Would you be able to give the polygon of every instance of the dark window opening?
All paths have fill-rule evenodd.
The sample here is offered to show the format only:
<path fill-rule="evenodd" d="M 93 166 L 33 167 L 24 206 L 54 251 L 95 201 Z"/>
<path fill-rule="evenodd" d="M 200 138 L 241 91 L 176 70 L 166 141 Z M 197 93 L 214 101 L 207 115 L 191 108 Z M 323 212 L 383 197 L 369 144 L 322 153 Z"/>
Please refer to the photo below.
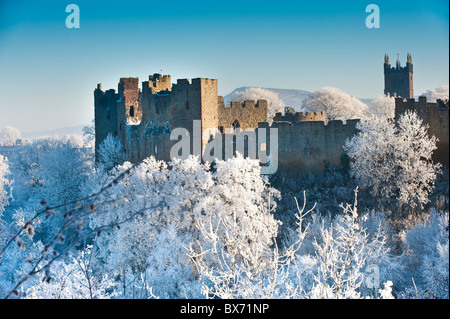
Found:
<path fill-rule="evenodd" d="M 238 120 L 236 120 L 232 123 L 232 127 L 233 131 L 235 131 L 239 129 L 240 129 L 240 124 Z"/>
<path fill-rule="evenodd" d="M 135 115 L 134 106 L 130 106 L 129 112 L 129 116 L 132 117 L 136 116 Z"/>
<path fill-rule="evenodd" d="M 187 100 L 186 104 L 186 108 L 188 111 L 189 107 L 189 102 Z"/>

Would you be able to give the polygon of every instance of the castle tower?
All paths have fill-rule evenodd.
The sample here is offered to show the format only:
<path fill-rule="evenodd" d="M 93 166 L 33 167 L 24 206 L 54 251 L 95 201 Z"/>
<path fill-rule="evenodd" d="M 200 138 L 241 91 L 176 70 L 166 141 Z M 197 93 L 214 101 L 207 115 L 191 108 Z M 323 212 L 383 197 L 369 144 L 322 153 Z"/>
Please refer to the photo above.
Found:
<path fill-rule="evenodd" d="M 114 89 L 103 91 L 101 84 L 98 84 L 94 92 L 95 123 L 95 157 L 98 161 L 98 151 L 100 143 L 106 138 L 108 134 L 112 134 L 113 136 L 117 136 L 117 126 L 118 120 L 117 103 L 118 95 Z"/>
<path fill-rule="evenodd" d="M 392 68 L 389 62 L 389 56 L 385 53 L 384 71 L 385 81 L 385 85 L 384 94 L 388 94 L 392 96 L 396 95 L 407 99 L 414 97 L 413 82 L 413 67 L 411 55 L 412 54 L 408 53 L 407 58 L 406 66 L 402 67 L 399 59 L 397 56 L 396 66 Z"/>

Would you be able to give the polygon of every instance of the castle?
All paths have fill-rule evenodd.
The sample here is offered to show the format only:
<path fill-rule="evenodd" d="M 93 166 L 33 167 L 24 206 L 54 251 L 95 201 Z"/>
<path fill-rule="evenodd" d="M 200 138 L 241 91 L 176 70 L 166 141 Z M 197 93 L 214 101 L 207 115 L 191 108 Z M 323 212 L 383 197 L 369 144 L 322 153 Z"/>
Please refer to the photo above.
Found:
<path fill-rule="evenodd" d="M 233 147 L 237 137 L 246 132 L 255 131 L 258 154 L 270 157 L 271 149 L 270 129 L 276 128 L 278 133 L 278 170 L 291 175 L 308 172 L 315 174 L 323 172 L 327 166 L 339 167 L 346 164 L 347 160 L 342 147 L 347 139 L 357 133 L 356 125 L 359 120 L 348 120 L 344 123 L 339 120 L 325 122 L 325 112 L 277 113 L 270 124 L 267 120 L 267 100 L 236 102 L 225 105 L 223 97 L 218 95 L 218 80 L 205 78 L 179 79 L 172 85 L 170 75 L 152 74 L 147 81 L 142 82 L 142 89 L 139 88 L 139 78 L 120 78 L 117 94 L 114 89 L 103 91 L 100 83 L 94 91 L 95 119 L 95 150 L 97 159 L 100 143 L 110 134 L 118 137 L 131 162 L 138 162 L 151 155 L 160 160 L 171 161 L 171 148 L 179 141 L 170 139 L 171 132 L 176 128 L 186 128 L 186 135 L 193 136 L 189 146 L 192 153 L 204 155 L 207 150 L 207 143 L 218 137 L 235 136 L 227 141 Z M 398 96 L 395 102 L 396 118 L 406 109 L 416 110 L 430 127 L 429 132 L 439 138 L 438 150 L 433 158 L 448 166 L 448 119 L 448 102 L 428 103 L 425 97 L 420 97 L 418 103 L 413 98 L 411 54 L 409 54 L 406 68 L 401 68 L 398 60 L 396 68 L 390 68 L 388 55 L 385 56 L 385 93 Z M 220 152 L 217 157 L 227 159 L 226 152 Z M 246 156 L 251 151 L 247 145 L 243 152 Z M 201 141 L 198 147 L 194 142 L 195 138 Z M 199 130 L 197 133 L 194 123 L 199 123 Z"/>

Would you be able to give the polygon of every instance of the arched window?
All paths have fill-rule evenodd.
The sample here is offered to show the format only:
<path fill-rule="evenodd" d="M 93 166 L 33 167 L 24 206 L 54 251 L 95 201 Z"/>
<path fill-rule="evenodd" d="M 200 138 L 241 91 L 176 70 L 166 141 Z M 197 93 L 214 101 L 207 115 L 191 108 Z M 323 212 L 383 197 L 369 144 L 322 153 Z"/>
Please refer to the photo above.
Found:
<path fill-rule="evenodd" d="M 232 124 L 232 128 L 233 132 L 238 131 L 236 130 L 240 130 L 240 124 L 238 120 L 235 120 Z"/>
<path fill-rule="evenodd" d="M 134 106 L 130 106 L 129 112 L 129 116 L 132 117 L 134 117 L 135 114 L 134 110 Z"/>

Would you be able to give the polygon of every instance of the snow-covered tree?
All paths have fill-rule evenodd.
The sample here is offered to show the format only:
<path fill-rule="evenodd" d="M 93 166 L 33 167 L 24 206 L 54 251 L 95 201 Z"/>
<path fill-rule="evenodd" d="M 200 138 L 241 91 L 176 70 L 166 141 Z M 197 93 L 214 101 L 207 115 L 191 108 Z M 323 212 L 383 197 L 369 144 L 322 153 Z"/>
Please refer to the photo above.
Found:
<path fill-rule="evenodd" d="M 400 261 L 403 267 L 401 272 L 404 290 L 400 293 L 402 298 L 430 298 L 449 299 L 449 217 L 448 212 L 441 212 L 433 211 L 428 216 L 424 216 L 423 220 L 417 222 L 413 228 L 402 233 L 402 243 L 404 246 L 404 251 L 400 257 Z"/>
<path fill-rule="evenodd" d="M 427 101 L 432 102 L 436 102 L 437 99 L 445 100 L 449 100 L 449 86 L 447 85 L 448 86 L 443 86 L 436 88 L 432 90 L 425 90 L 427 91 L 420 95 L 422 96 L 426 96 L 427 97 Z"/>
<path fill-rule="evenodd" d="M 11 191 L 10 189 L 11 185 L 11 181 L 7 178 L 10 173 L 8 164 L 7 159 L 0 155 L 0 247 L 2 246 L 5 239 L 6 239 L 7 233 L 3 220 L 3 213 L 5 208 L 8 204 L 11 197 Z"/>
<path fill-rule="evenodd" d="M 109 170 L 115 166 L 124 162 L 127 158 L 122 145 L 119 139 L 111 134 L 108 135 L 102 142 L 99 146 L 98 153 L 98 159 L 100 163 L 104 166 L 104 169 Z"/>
<path fill-rule="evenodd" d="M 381 96 L 376 98 L 372 100 L 369 106 L 369 113 L 375 116 L 379 116 L 385 118 L 394 118 L 395 116 L 395 98 L 390 96 L 391 95 L 383 95 Z"/>
<path fill-rule="evenodd" d="M 150 157 L 135 166 L 127 162 L 111 171 L 111 180 L 125 171 L 130 170 L 129 174 L 111 189 L 112 200 L 109 205 L 98 208 L 98 214 L 91 219 L 90 227 L 94 228 L 110 224 L 118 220 L 128 220 L 119 227 L 102 233 L 95 243 L 101 252 L 99 257 L 104 265 L 104 269 L 114 275 L 119 277 L 123 284 L 123 295 L 130 295 L 131 289 L 127 283 L 130 279 L 134 282 L 138 278 L 144 278 L 147 286 L 155 286 L 155 294 L 164 298 L 198 297 L 199 293 L 193 294 L 194 289 L 189 287 L 198 281 L 185 249 L 191 240 L 197 238 L 194 231 L 194 206 L 205 194 L 213 184 L 208 166 L 202 165 L 196 158 L 191 157 L 183 161 L 177 160 L 170 164 L 170 170 L 167 164 Z M 163 278 L 170 279 L 171 282 L 162 283 Z"/>
<path fill-rule="evenodd" d="M 277 93 L 267 89 L 254 87 L 255 88 L 248 88 L 244 91 L 239 91 L 234 93 L 231 99 L 232 101 L 236 101 L 253 100 L 255 101 L 259 99 L 263 99 L 267 101 L 268 112 L 267 113 L 267 120 L 271 121 L 277 112 L 282 112 L 285 106 L 283 100 L 280 99 Z"/>
<path fill-rule="evenodd" d="M 324 111 L 328 121 L 333 120 L 337 120 L 358 119 L 366 117 L 368 110 L 367 105 L 362 102 L 357 98 L 346 93 L 336 88 L 330 87 L 323 87 L 313 92 L 311 97 L 304 101 L 303 108 L 306 111 L 312 111 L 317 112 Z"/>
<path fill-rule="evenodd" d="M 381 237 L 377 237 L 370 239 L 366 229 L 362 227 L 362 221 L 357 211 L 357 191 L 355 191 L 355 201 L 353 205 L 341 205 L 344 214 L 338 216 L 337 221 L 327 228 L 323 227 L 321 231 L 322 235 L 320 244 L 315 238 L 314 245 L 316 249 L 316 254 L 319 264 L 318 274 L 315 276 L 316 284 L 311 291 L 311 297 L 315 298 L 336 299 L 348 299 L 361 298 L 360 288 L 364 283 L 365 276 L 364 267 L 368 265 L 367 260 L 383 253 L 386 238 Z"/>
<path fill-rule="evenodd" d="M 21 135 L 20 131 L 16 128 L 11 126 L 7 126 L 1 130 L 0 133 L 0 141 L 5 144 L 8 145 L 15 145 L 18 139 L 19 140 L 21 136 Z"/>
<path fill-rule="evenodd" d="M 435 181 L 440 165 L 432 163 L 431 156 L 436 147 L 436 137 L 428 137 L 427 127 L 415 112 L 407 111 L 400 118 L 397 124 L 392 120 L 378 117 L 361 120 L 357 125 L 358 133 L 344 144 L 344 148 L 351 160 L 351 173 L 359 182 L 361 186 L 369 188 L 376 200 L 379 196 L 387 198 L 394 196 L 402 204 L 406 204 L 413 208 L 427 203 L 429 194 L 433 190 Z"/>
<path fill-rule="evenodd" d="M 84 126 L 83 125 L 82 132 L 84 139 L 85 145 L 93 146 L 95 142 L 95 127 L 94 120 L 92 120 L 92 124 Z"/>
<path fill-rule="evenodd" d="M 229 229 L 221 227 L 218 235 L 221 241 L 226 242 L 233 241 L 228 248 L 239 259 L 245 258 L 255 264 L 263 263 L 262 256 L 267 246 L 271 245 L 276 234 L 277 223 L 269 213 L 274 207 L 276 191 L 270 189 L 260 174 L 259 162 L 238 156 L 225 162 L 218 162 L 212 173 L 208 165 L 199 163 L 198 159 L 192 156 L 184 160 L 175 160 L 171 163 L 158 162 L 152 157 L 133 167 L 127 162 L 112 171 L 112 178 L 125 170 L 133 168 L 130 174 L 115 186 L 113 205 L 103 207 L 105 212 L 93 216 L 90 224 L 93 228 L 108 224 L 116 220 L 130 219 L 119 228 L 103 233 L 96 242 L 102 252 L 101 257 L 107 269 L 123 279 L 140 274 L 145 274 L 147 284 L 154 287 L 155 294 L 162 297 L 176 298 L 189 296 L 199 297 L 200 288 L 196 270 L 184 249 L 191 243 L 196 243 L 196 249 L 203 249 L 206 244 L 197 225 L 212 225 L 216 228 L 225 224 L 235 223 L 240 229 Z M 209 260 L 212 264 L 218 264 L 219 260 Z M 163 278 L 168 279 L 166 283 L 162 282 Z"/>
<path fill-rule="evenodd" d="M 298 226 L 295 240 L 289 245 L 279 250 L 273 234 L 263 223 L 255 222 L 256 225 L 248 226 L 245 218 L 239 218 L 235 214 L 223 215 L 214 222 L 212 216 L 207 220 L 197 223 L 205 242 L 201 247 L 190 246 L 190 256 L 199 272 L 202 283 L 202 292 L 206 298 L 297 298 L 302 296 L 302 285 L 294 286 L 289 278 L 295 255 L 304 240 L 307 228 L 303 229 L 303 219 L 312 209 L 306 212 L 304 205 L 300 210 L 299 206 L 296 215 Z M 252 212 L 249 217 L 257 217 L 256 220 L 266 219 L 270 221 L 274 226 L 272 231 L 277 231 L 277 223 L 270 214 L 270 202 L 268 206 L 260 206 L 257 212 Z M 252 236 L 266 238 L 265 242 L 256 243 Z M 302 271 L 297 268 L 297 276 Z M 247 238 L 243 242 L 241 238 Z"/>
<path fill-rule="evenodd" d="M 87 178 L 87 174 L 90 167 L 90 159 L 82 152 L 72 146 L 70 140 L 66 142 L 60 139 L 54 138 L 42 138 L 44 139 L 34 140 L 32 144 L 25 146 L 17 153 L 11 166 L 15 181 L 14 188 L 17 197 L 26 200 L 34 197 L 38 201 L 45 199 L 49 205 L 53 205 L 65 203 L 75 200 L 79 197 L 82 185 Z"/>
<path fill-rule="evenodd" d="M 10 189 L 11 183 L 7 177 L 10 174 L 8 162 L 6 158 L 1 155 L 0 156 L 0 220 L 5 206 L 7 205 L 10 198 Z"/>
<path fill-rule="evenodd" d="M 99 270 L 94 268 L 92 256 L 92 245 L 88 245 L 86 249 L 82 250 L 75 256 L 71 255 L 65 260 L 59 260 L 54 263 L 51 273 L 51 277 L 46 277 L 46 273 L 38 273 L 37 276 L 28 281 L 22 288 L 27 299 L 109 299 L 115 297 L 119 294 L 116 288 L 118 284 L 113 278 L 109 278 L 106 273 L 99 272 Z"/>
<path fill-rule="evenodd" d="M 71 135 L 66 135 L 61 139 L 65 142 L 71 147 L 74 148 L 79 148 L 83 147 L 84 143 L 83 139 L 81 135 L 73 134 Z"/>

